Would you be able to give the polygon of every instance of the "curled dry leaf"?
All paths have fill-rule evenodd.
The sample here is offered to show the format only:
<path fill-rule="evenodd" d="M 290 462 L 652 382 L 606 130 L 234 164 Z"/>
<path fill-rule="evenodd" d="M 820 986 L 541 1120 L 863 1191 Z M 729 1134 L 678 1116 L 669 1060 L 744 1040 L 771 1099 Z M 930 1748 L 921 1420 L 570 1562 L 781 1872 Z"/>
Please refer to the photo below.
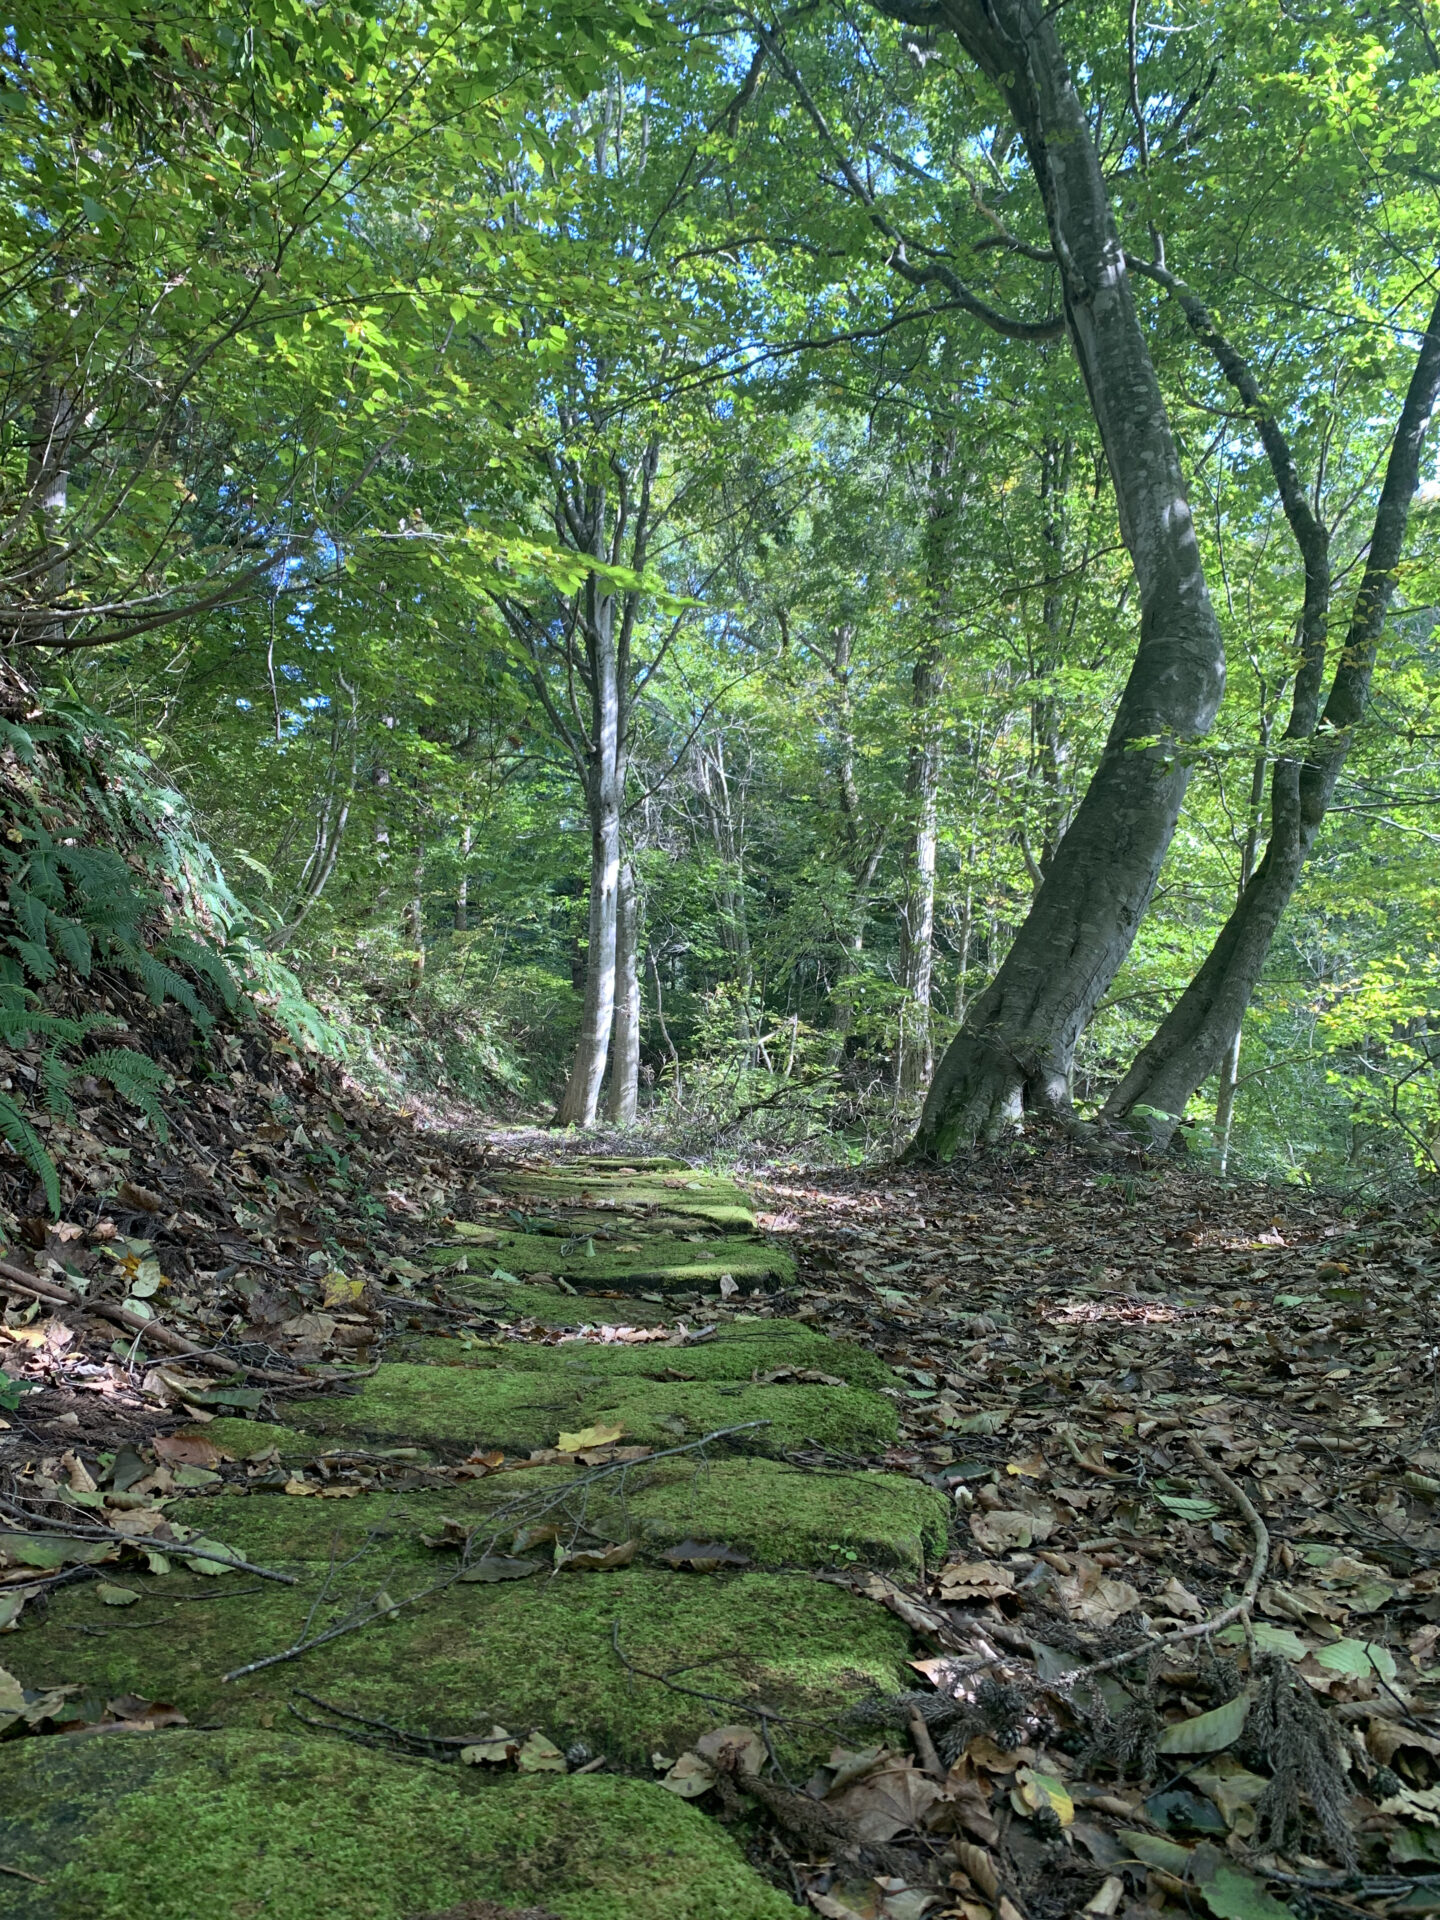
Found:
<path fill-rule="evenodd" d="M 1095 1562 L 1084 1556 L 1075 1556 L 1075 1572 L 1056 1581 L 1055 1591 L 1071 1618 L 1095 1627 L 1106 1627 L 1140 1606 L 1141 1596 L 1134 1587 L 1123 1581 L 1110 1578 Z"/>
<path fill-rule="evenodd" d="M 977 1543 L 987 1552 L 998 1553 L 1031 1547 L 1033 1540 L 1046 1538 L 1053 1529 L 1029 1514 L 1015 1510 L 998 1509 L 991 1511 L 980 1510 L 970 1515 L 970 1530 Z"/>
<path fill-rule="evenodd" d="M 826 1801 L 850 1823 L 862 1845 L 885 1845 L 901 1832 L 922 1828 L 930 1811 L 943 1796 L 941 1787 L 918 1770 L 907 1756 L 893 1755 L 837 1795 L 833 1788 Z"/>
<path fill-rule="evenodd" d="M 757 1774 L 767 1757 L 764 1741 L 753 1728 L 741 1725 L 728 1725 L 707 1732 L 697 1741 L 695 1750 L 701 1759 L 712 1765 L 722 1764 L 745 1774 Z"/>
<path fill-rule="evenodd" d="M 612 1570 L 628 1565 L 634 1560 L 637 1544 L 633 1539 L 604 1549 L 588 1550 L 583 1549 L 561 1555 L 556 1562 L 557 1570 L 577 1572 Z"/>
<path fill-rule="evenodd" d="M 622 1438 L 624 1427 L 601 1424 L 597 1424 L 573 1433 L 559 1433 L 556 1450 L 561 1454 L 575 1454 L 590 1449 L 609 1447 Z"/>
<path fill-rule="evenodd" d="M 986 1561 L 952 1562 L 941 1569 L 938 1578 L 942 1599 L 949 1603 L 957 1603 L 977 1599 L 994 1599 L 1013 1592 L 1015 1584 L 1014 1575 L 1009 1570 Z"/>

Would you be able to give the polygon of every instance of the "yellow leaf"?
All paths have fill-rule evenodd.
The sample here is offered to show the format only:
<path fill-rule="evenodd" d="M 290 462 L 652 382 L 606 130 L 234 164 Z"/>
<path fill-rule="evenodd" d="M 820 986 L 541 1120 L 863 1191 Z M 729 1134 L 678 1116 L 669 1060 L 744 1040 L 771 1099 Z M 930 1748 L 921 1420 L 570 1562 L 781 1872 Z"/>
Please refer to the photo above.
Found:
<path fill-rule="evenodd" d="M 575 1433 L 560 1433 L 557 1442 L 557 1447 L 560 1452 L 572 1453 L 612 1445 L 623 1436 L 624 1427 L 598 1424 Z"/>
<path fill-rule="evenodd" d="M 327 1309 L 352 1306 L 360 1302 L 364 1292 L 365 1283 L 363 1279 L 352 1279 L 338 1269 L 334 1269 L 324 1277 L 323 1307 Z"/>
<path fill-rule="evenodd" d="M 1017 1770 L 1018 1792 L 1028 1811 L 1037 1812 L 1048 1806 L 1054 1813 L 1063 1827 L 1071 1825 L 1075 1816 L 1074 1804 L 1063 1783 L 1057 1778 L 1023 1766 Z"/>

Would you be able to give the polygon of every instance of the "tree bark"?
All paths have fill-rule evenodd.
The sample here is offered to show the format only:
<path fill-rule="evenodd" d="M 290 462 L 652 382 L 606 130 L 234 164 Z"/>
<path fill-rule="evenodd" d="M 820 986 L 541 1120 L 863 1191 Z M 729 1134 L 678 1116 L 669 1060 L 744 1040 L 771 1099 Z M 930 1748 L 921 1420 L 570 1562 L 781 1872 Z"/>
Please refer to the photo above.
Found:
<path fill-rule="evenodd" d="M 613 1024 L 616 983 L 616 945 L 621 863 L 621 818 L 625 773 L 620 728 L 620 687 L 614 635 L 614 600 L 597 592 L 592 581 L 593 641 L 589 650 L 593 723 L 585 786 L 591 833 L 591 862 L 586 979 L 580 1032 L 571 1073 L 555 1116 L 555 1125 L 591 1127 L 595 1124 Z"/>
<path fill-rule="evenodd" d="M 637 1115 L 640 1054 L 641 1005 L 639 973 L 639 900 L 632 866 L 627 861 L 621 866 L 617 905 L 615 995 L 606 1117 L 619 1125 L 633 1125 Z"/>
<path fill-rule="evenodd" d="M 1105 1104 L 1102 1116 L 1115 1120 L 1141 1119 L 1154 1145 L 1168 1144 L 1192 1096 L 1215 1068 L 1238 1031 L 1279 925 L 1322 824 L 1367 700 L 1379 642 L 1393 593 L 1412 500 L 1419 484 L 1421 446 L 1440 394 L 1440 307 L 1438 300 L 1429 319 L 1394 436 L 1370 540 L 1366 568 L 1323 713 L 1317 712 L 1324 665 L 1323 616 L 1318 657 L 1314 645 L 1317 564 L 1306 554 L 1307 589 L 1300 665 L 1285 740 L 1289 750 L 1277 758 L 1272 778 L 1272 827 L 1264 857 L 1195 978 Z M 1286 480 L 1275 453 L 1271 459 L 1285 499 Z M 1328 563 L 1322 581 L 1328 607 Z"/>
<path fill-rule="evenodd" d="M 895 1071 L 897 1091 L 914 1094 L 929 1084 L 934 1066 L 931 1018 L 938 810 L 942 749 L 938 707 L 943 683 L 943 655 L 940 641 L 946 588 L 952 557 L 949 540 L 955 507 L 950 478 L 956 444 L 952 433 L 935 441 L 931 451 L 925 561 L 925 619 L 928 630 L 913 667 L 911 693 L 911 737 L 906 776 L 906 803 L 910 837 L 900 921 L 900 982 L 902 993 Z"/>
<path fill-rule="evenodd" d="M 1184 482 L 1164 403 L 1141 329 L 1098 155 L 1049 12 L 1038 0 L 934 0 L 934 4 L 887 5 L 881 9 L 926 27 L 950 29 L 1003 95 L 1022 137 L 1042 197 L 1063 295 L 1066 325 L 1099 428 L 1139 589 L 1141 618 L 1137 655 L 1097 768 L 1006 960 L 945 1055 L 931 1088 L 910 1155 L 948 1157 L 964 1140 L 995 1133 L 1030 1107 L 1066 1105 L 1075 1044 L 1134 940 L 1172 837 L 1188 779 L 1188 745 L 1209 730 L 1224 688 L 1224 647 L 1207 589 Z"/>

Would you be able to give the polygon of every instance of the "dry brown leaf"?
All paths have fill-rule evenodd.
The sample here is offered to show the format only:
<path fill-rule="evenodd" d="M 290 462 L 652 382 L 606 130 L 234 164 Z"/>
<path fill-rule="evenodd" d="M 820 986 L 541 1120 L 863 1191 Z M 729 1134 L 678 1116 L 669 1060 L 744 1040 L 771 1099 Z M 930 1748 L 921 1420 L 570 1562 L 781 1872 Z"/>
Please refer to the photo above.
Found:
<path fill-rule="evenodd" d="M 942 1788 L 918 1770 L 908 1757 L 894 1756 L 837 1795 L 833 1790 L 827 1797 L 827 1805 L 834 1807 L 851 1825 L 862 1844 L 872 1846 L 885 1845 L 899 1833 L 923 1828 L 928 1813 L 942 1797 Z"/>

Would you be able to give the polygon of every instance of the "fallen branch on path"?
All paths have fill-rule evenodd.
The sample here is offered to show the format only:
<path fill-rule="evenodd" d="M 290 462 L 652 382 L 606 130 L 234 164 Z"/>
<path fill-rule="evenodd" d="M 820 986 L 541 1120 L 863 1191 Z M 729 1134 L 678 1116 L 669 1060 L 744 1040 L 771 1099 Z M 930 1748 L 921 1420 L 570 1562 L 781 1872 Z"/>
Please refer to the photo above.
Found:
<path fill-rule="evenodd" d="M 71 1289 L 0 1260 L 0 1278 L 6 1287 L 47 1303 L 63 1306 L 73 1311 L 98 1315 L 150 1340 L 171 1353 L 229 1376 L 244 1375 L 275 1385 L 312 1386 L 316 1383 L 306 1375 L 250 1367 L 198 1347 L 154 1318 L 147 1318 L 116 1304 L 104 1301 L 91 1301 Z"/>

